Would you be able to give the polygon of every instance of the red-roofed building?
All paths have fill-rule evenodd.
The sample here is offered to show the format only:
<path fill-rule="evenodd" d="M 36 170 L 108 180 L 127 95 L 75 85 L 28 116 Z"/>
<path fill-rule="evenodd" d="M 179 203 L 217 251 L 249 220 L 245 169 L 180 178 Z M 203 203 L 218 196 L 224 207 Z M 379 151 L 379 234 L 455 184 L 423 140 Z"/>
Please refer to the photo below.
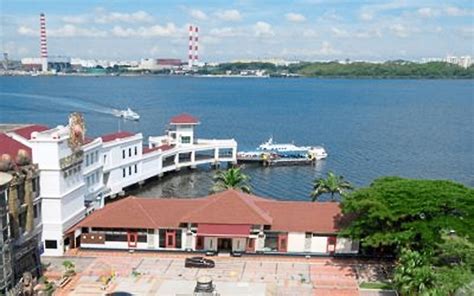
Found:
<path fill-rule="evenodd" d="M 200 120 L 195 117 L 189 114 L 185 113 L 178 115 L 171 118 L 170 123 L 172 125 L 196 125 L 200 123 L 199 121 Z"/>
<path fill-rule="evenodd" d="M 44 125 L 40 125 L 34 124 L 35 125 L 31 125 L 23 127 L 18 128 L 11 131 L 11 132 L 16 134 L 28 140 L 30 140 L 33 132 L 42 132 L 50 129 L 49 127 Z"/>
<path fill-rule="evenodd" d="M 30 161 L 32 156 L 31 149 L 31 148 L 14 139 L 6 134 L 2 133 L 0 133 L 0 156 L 4 155 L 8 155 L 14 162 L 19 151 L 21 150 L 25 151 L 30 159 Z"/>
<path fill-rule="evenodd" d="M 154 199 L 131 197 L 110 204 L 88 216 L 75 227 L 82 229 L 81 248 L 115 249 L 188 250 L 249 252 L 311 254 L 358 253 L 358 244 L 348 239 L 337 237 L 339 219 L 341 218 L 341 211 L 338 203 L 328 202 L 315 202 L 281 201 L 263 198 L 233 190 L 228 190 L 205 197 L 185 199 L 179 198 Z"/>

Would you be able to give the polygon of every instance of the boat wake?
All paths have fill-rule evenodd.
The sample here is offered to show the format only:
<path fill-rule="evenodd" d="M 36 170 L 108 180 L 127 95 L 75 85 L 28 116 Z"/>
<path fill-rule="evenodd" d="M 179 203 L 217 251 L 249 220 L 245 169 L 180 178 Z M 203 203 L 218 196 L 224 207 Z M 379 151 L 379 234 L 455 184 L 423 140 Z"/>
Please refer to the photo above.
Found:
<path fill-rule="evenodd" d="M 110 115 L 114 115 L 114 109 L 113 107 L 86 100 L 82 98 L 51 96 L 33 94 L 23 93 L 18 93 L 0 92 L 0 97 L 5 96 L 24 98 L 28 98 L 46 101 L 57 106 L 58 105 L 65 107 L 69 107 L 75 111 L 91 112 L 105 114 Z"/>

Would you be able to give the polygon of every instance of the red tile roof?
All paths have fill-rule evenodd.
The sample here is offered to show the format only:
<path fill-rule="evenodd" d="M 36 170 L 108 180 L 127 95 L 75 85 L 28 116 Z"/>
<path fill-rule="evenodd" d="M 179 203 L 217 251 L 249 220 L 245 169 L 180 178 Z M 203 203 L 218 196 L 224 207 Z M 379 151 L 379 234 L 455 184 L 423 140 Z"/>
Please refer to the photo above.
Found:
<path fill-rule="evenodd" d="M 190 115 L 190 114 L 183 113 L 183 114 L 178 115 L 171 118 L 170 123 L 171 124 L 199 124 L 199 119 Z"/>
<path fill-rule="evenodd" d="M 122 132 L 118 132 L 105 135 L 101 136 L 103 142 L 109 142 L 118 139 L 130 137 L 136 135 L 133 133 L 125 131 L 120 131 Z"/>
<path fill-rule="evenodd" d="M 171 227 L 178 227 L 182 223 L 245 225 L 270 225 L 272 230 L 294 232 L 309 232 L 331 234 L 338 231 L 337 220 L 341 214 L 339 203 L 327 202 L 315 202 L 281 201 L 266 199 L 233 190 L 229 190 L 201 198 L 179 199 L 180 198 L 155 199 L 131 197 L 115 202 L 91 214 L 79 223 L 78 227 L 131 228 L 146 228 L 153 229 Z"/>
<path fill-rule="evenodd" d="M 30 140 L 31 138 L 31 134 L 34 132 L 41 132 L 47 130 L 51 129 L 50 128 L 44 125 L 38 125 L 34 124 L 36 125 L 31 125 L 24 127 L 19 128 L 12 130 L 12 132 L 26 139 Z"/>
<path fill-rule="evenodd" d="M 172 149 L 175 146 L 169 145 L 163 145 L 159 146 L 151 148 L 147 147 L 143 147 L 142 153 L 145 154 L 150 153 L 154 151 L 160 150 L 164 151 Z"/>
<path fill-rule="evenodd" d="M 27 146 L 15 140 L 7 135 L 3 133 L 0 133 L 0 156 L 4 154 L 10 155 L 11 159 L 15 160 L 16 157 L 19 150 L 21 149 L 25 150 L 28 154 L 30 158 L 32 157 L 32 153 L 30 148 Z"/>

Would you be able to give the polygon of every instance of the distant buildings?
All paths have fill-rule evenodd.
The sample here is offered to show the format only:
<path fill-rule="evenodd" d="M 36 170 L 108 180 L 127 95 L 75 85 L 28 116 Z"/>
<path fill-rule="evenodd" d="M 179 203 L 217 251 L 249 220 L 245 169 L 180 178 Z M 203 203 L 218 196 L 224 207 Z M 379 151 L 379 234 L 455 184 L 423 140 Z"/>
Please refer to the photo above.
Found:
<path fill-rule="evenodd" d="M 445 60 L 448 63 L 455 64 L 464 68 L 467 68 L 473 64 L 473 62 L 471 56 L 468 55 L 464 56 L 458 56 L 460 57 L 448 55 Z"/>
<path fill-rule="evenodd" d="M 171 59 L 173 58 L 161 59 L 147 58 L 145 59 L 141 59 L 139 64 L 138 65 L 137 70 L 141 70 L 156 71 L 167 69 L 179 69 L 182 65 L 182 63 L 180 59 Z"/>
<path fill-rule="evenodd" d="M 67 57 L 48 57 L 47 60 L 48 70 L 54 72 L 66 72 L 71 70 L 72 66 L 71 62 L 71 58 Z M 35 72 L 38 71 L 42 71 L 43 63 L 45 59 L 43 58 L 22 58 L 21 61 L 22 69 L 26 71 L 31 71 Z"/>

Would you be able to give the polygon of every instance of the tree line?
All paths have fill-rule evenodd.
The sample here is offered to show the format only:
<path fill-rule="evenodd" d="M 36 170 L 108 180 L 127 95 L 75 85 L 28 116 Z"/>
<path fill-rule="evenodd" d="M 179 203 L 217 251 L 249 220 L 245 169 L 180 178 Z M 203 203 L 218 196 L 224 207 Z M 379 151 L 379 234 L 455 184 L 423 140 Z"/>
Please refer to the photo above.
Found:
<path fill-rule="evenodd" d="M 268 75 L 277 76 L 281 74 L 294 74 L 306 77 L 349 78 L 414 78 L 437 79 L 447 78 L 454 79 L 474 79 L 474 64 L 466 68 L 453 64 L 441 62 L 417 63 L 399 60 L 381 63 L 357 62 L 338 63 L 338 61 L 324 62 L 303 62 L 286 65 L 276 65 L 272 63 L 259 62 L 241 63 L 243 62 L 227 63 L 223 63 L 216 66 L 204 66 L 197 71 L 198 74 L 225 74 L 229 71 L 234 74 L 249 70 L 265 70 Z"/>
<path fill-rule="evenodd" d="M 315 202 L 323 195 L 329 195 L 334 203 L 338 195 L 343 215 L 338 222 L 341 231 L 339 235 L 360 241 L 360 253 L 371 256 L 389 255 L 394 258 L 394 270 L 389 279 L 400 295 L 474 295 L 474 189 L 452 181 L 438 180 L 423 180 L 394 177 L 384 177 L 376 179 L 367 187 L 356 189 L 342 177 L 330 172 L 326 178 L 317 178 L 313 183 L 313 189 L 308 198 Z M 214 192 L 233 188 L 247 193 L 251 192 L 250 179 L 238 168 L 231 168 L 226 171 L 217 172 L 215 179 Z"/>

